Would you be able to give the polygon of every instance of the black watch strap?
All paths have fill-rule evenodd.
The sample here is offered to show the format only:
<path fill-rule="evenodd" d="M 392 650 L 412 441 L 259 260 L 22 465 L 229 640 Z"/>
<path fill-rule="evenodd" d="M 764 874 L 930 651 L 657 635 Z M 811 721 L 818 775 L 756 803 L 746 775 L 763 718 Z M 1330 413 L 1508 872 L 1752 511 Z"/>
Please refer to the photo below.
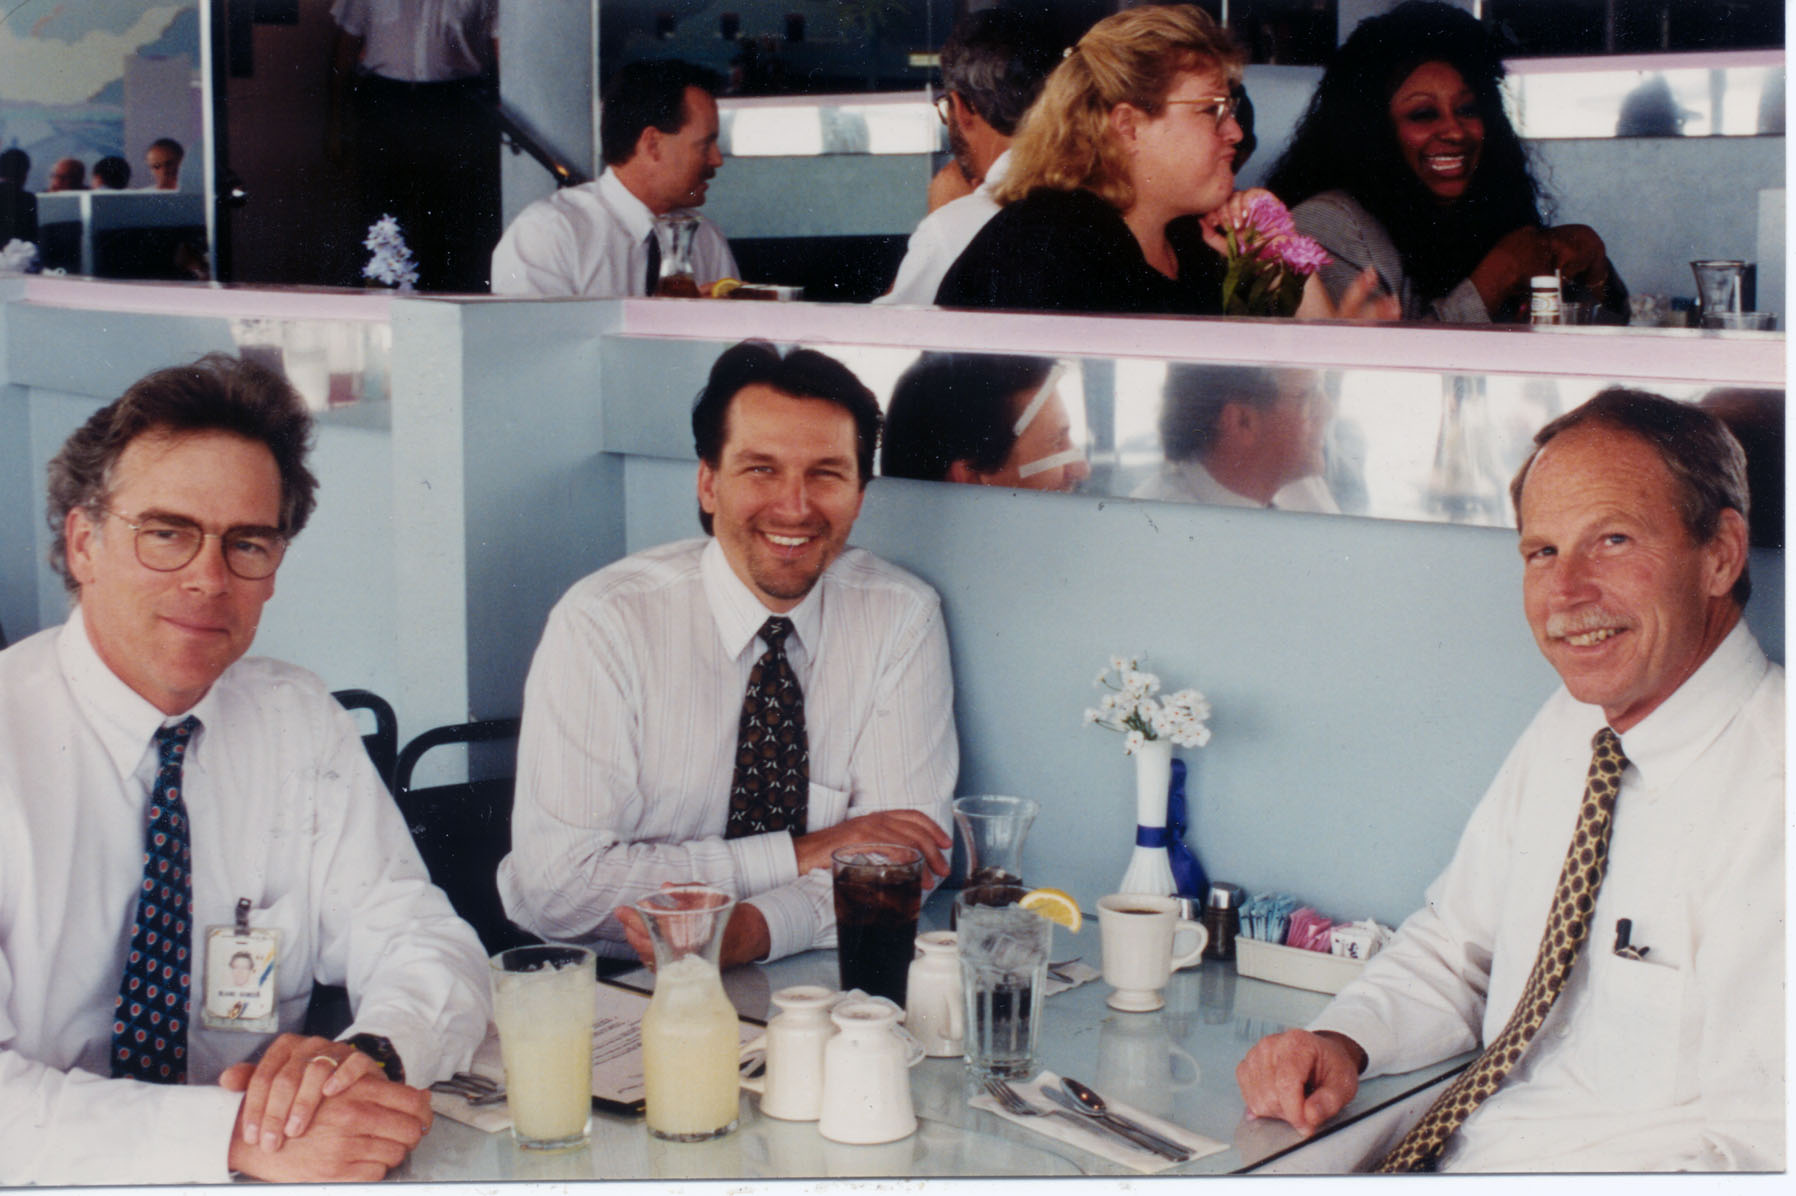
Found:
<path fill-rule="evenodd" d="M 347 1040 L 355 1049 L 373 1058 L 382 1069 L 387 1079 L 397 1083 L 405 1083 L 404 1067 L 392 1043 L 383 1036 L 367 1033 L 358 1033 Z"/>

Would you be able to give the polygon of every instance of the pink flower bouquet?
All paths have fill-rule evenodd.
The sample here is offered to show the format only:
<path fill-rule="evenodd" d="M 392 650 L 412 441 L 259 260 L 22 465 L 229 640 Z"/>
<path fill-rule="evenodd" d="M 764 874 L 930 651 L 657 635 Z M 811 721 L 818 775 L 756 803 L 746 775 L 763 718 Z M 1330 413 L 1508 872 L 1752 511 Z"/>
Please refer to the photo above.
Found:
<path fill-rule="evenodd" d="M 1228 246 L 1227 269 L 1222 286 L 1223 311 L 1229 315 L 1291 316 L 1300 304 L 1306 279 L 1332 259 L 1316 240 L 1296 233 L 1289 211 L 1277 198 L 1267 194 L 1256 197 L 1248 206 L 1244 223 L 1238 228 L 1224 228 Z"/>

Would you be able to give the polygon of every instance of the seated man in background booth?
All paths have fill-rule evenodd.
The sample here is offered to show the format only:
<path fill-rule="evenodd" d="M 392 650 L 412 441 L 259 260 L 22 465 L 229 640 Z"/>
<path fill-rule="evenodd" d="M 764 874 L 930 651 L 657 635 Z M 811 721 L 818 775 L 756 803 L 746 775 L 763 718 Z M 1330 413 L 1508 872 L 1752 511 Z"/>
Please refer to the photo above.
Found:
<path fill-rule="evenodd" d="M 941 204 L 931 201 L 931 211 L 912 234 L 892 289 L 878 303 L 932 305 L 944 274 L 998 208 L 990 193 L 1003 176 L 1015 128 L 1060 59 L 1062 48 L 1043 23 L 1011 10 L 987 9 L 969 14 L 959 22 L 940 51 L 943 96 L 938 100 L 954 157 L 939 176 L 958 183 L 957 198 Z M 939 188 L 932 182 L 932 197 Z"/>
<path fill-rule="evenodd" d="M 52 558 L 76 601 L 68 621 L 0 651 L 0 1184 L 224 1182 L 233 1172 L 273 1181 L 376 1180 L 406 1157 L 432 1123 L 427 1085 L 466 1066 L 485 1031 L 490 1004 L 481 945 L 427 878 L 404 823 L 367 757 L 354 722 L 311 673 L 265 658 L 245 658 L 286 548 L 313 511 L 316 481 L 305 465 L 312 423 L 295 391 L 279 376 L 223 356 L 145 376 L 72 435 L 48 467 Z M 348 984 L 356 1017 L 339 1041 L 297 1035 L 315 982 Z M 231 960 L 251 955 L 254 993 L 233 981 Z"/>
<path fill-rule="evenodd" d="M 1480 1054 L 1379 1164 L 1382 1170 L 1781 1170 L 1784 1165 L 1784 669 L 1767 661 L 1741 617 L 1748 594 L 1745 460 L 1721 422 L 1696 407 L 1614 388 L 1545 426 L 1511 488 L 1519 518 L 1524 610 L 1539 647 L 1563 681 L 1515 746 L 1470 821 L 1452 860 L 1392 941 L 1309 1027 L 1263 1038 L 1236 1071 L 1249 1111 L 1312 1131 L 1354 1097 L 1359 1075 L 1401 1072 L 1477 1047 Z"/>
<path fill-rule="evenodd" d="M 1076 443 L 1069 417 L 1057 387 L 1061 369 L 1048 358 L 983 354 L 924 353 L 896 382 L 887 413 L 880 469 L 884 476 L 1072 492 L 1091 474 L 1085 450 Z"/>
<path fill-rule="evenodd" d="M 92 173 L 95 189 L 120 190 L 130 188 L 131 168 L 125 157 L 117 155 L 108 155 L 95 162 Z"/>
<path fill-rule="evenodd" d="M 180 173 L 185 154 L 183 146 L 173 138 L 163 137 L 152 142 L 146 152 L 146 165 L 151 176 L 152 189 L 164 191 L 180 190 Z"/>
<path fill-rule="evenodd" d="M 72 157 L 64 157 L 52 164 L 49 172 L 46 191 L 50 193 L 86 190 L 86 167 L 80 159 Z"/>
<path fill-rule="evenodd" d="M 1165 462 L 1159 474 L 1135 489 L 1133 498 L 1332 513 L 1340 511 L 1326 487 L 1323 446 L 1330 406 L 1316 371 L 1250 366 L 1173 363 L 1167 369 L 1159 427 Z"/>
<path fill-rule="evenodd" d="M 505 232 L 492 254 L 492 293 L 500 295 L 614 297 L 654 295 L 664 247 L 655 238 L 655 217 L 704 204 L 709 181 L 723 162 L 718 146 L 717 76 L 707 69 L 675 60 L 630 63 L 619 69 L 605 91 L 601 117 L 601 149 L 606 168 L 597 181 L 562 190 L 525 208 Z M 723 233 L 711 222 L 695 214 L 698 224 L 692 246 L 694 281 L 703 289 L 721 278 L 738 276 L 736 264 Z"/>
<path fill-rule="evenodd" d="M 619 910 L 669 881 L 709 881 L 740 898 L 722 945 L 724 964 L 771 958 L 835 943 L 830 853 L 839 848 L 880 842 L 915 846 L 936 876 L 946 874 L 947 820 L 958 764 L 947 642 L 938 597 L 918 579 L 862 550 L 846 547 L 872 468 L 881 415 L 872 393 L 835 359 L 805 349 L 782 356 L 767 344 L 746 341 L 719 357 L 693 410 L 700 522 L 709 535 L 650 548 L 579 581 L 553 609 L 526 682 L 510 855 L 499 866 L 499 889 L 512 921 L 550 940 L 586 943 L 612 959 L 648 954 L 647 936 L 617 918 Z"/>

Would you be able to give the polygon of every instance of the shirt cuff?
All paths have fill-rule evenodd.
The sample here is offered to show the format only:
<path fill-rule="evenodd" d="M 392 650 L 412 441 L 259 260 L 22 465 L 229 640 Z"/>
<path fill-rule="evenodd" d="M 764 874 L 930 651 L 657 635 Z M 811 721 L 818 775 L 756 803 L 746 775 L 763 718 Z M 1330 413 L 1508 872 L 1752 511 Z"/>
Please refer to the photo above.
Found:
<path fill-rule="evenodd" d="M 746 898 L 761 894 L 797 879 L 796 851 L 792 836 L 786 830 L 724 840 L 741 883 L 740 895 Z"/>
<path fill-rule="evenodd" d="M 165 1099 L 157 1104 L 157 1119 L 161 1124 L 150 1140 L 166 1145 L 166 1153 L 158 1152 L 156 1158 L 144 1160 L 143 1176 L 156 1176 L 163 1182 L 230 1183 L 229 1154 L 243 1095 L 215 1085 L 168 1086 Z"/>
<path fill-rule="evenodd" d="M 1355 1042 L 1365 1052 L 1367 1063 L 1361 1074 L 1362 1078 L 1382 1074 L 1385 1062 L 1390 1058 L 1395 1046 L 1394 1038 L 1383 1023 L 1367 1011 L 1348 1008 L 1337 1009 L 1330 1005 L 1306 1028 L 1315 1033 L 1326 1031 L 1341 1034 Z"/>
<path fill-rule="evenodd" d="M 768 927 L 770 947 L 766 960 L 770 961 L 811 949 L 815 938 L 814 908 L 799 886 L 788 885 L 758 895 L 746 902 L 761 911 Z"/>

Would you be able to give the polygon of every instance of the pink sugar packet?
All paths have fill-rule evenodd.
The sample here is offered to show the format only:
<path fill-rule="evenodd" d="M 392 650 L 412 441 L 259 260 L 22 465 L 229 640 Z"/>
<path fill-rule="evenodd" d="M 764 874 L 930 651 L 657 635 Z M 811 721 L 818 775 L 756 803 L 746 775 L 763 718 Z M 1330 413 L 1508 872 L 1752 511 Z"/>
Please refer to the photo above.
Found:
<path fill-rule="evenodd" d="M 1291 913 L 1285 945 L 1314 951 L 1327 952 L 1331 951 L 1331 933 L 1333 922 L 1310 907 L 1303 907 Z"/>

